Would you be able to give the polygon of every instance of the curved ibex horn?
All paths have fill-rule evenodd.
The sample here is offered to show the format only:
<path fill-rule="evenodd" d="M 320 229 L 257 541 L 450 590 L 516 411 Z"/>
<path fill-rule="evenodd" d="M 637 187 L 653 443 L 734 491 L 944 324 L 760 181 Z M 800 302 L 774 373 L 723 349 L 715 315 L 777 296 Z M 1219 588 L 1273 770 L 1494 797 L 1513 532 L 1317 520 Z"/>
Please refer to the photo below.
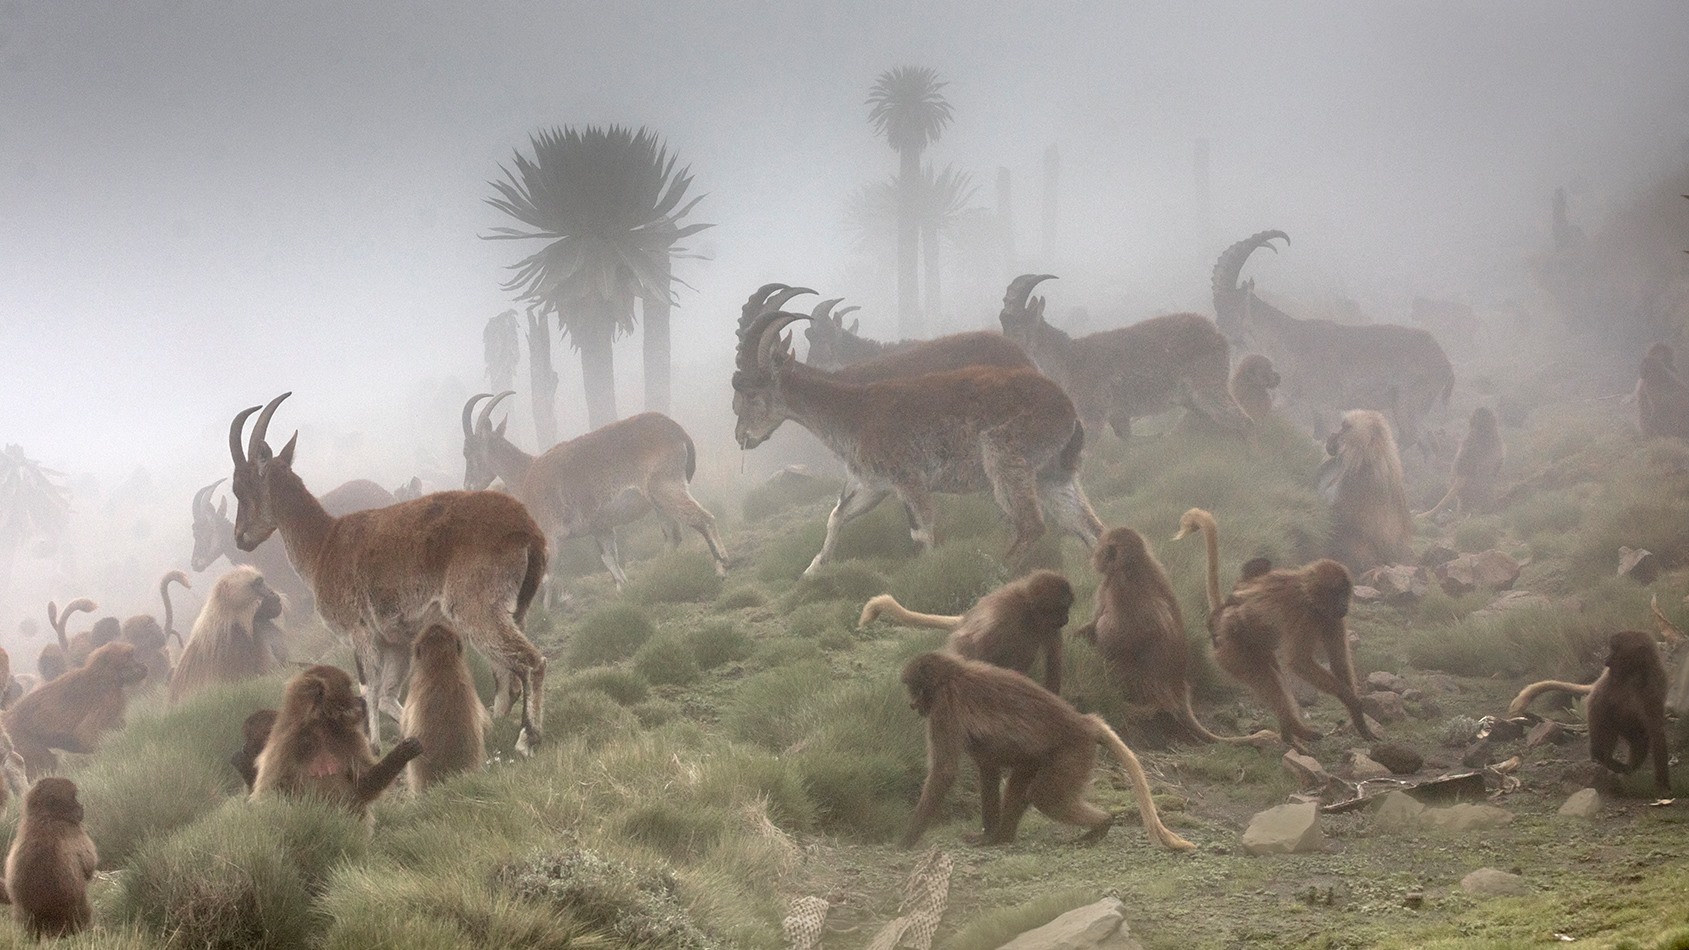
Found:
<path fill-rule="evenodd" d="M 1237 289 L 1237 280 L 1244 264 L 1254 249 L 1264 246 L 1278 252 L 1271 242 L 1276 239 L 1283 239 L 1289 247 L 1290 239 L 1285 232 L 1278 230 L 1265 230 L 1257 233 L 1228 247 L 1217 259 L 1213 274 L 1213 285 L 1216 291 Z"/>
<path fill-rule="evenodd" d="M 476 422 L 477 428 L 491 425 L 491 414 L 500 402 L 516 393 L 513 389 L 498 393 L 482 408 Z"/>
<path fill-rule="evenodd" d="M 210 509 L 210 496 L 225 479 L 219 477 L 219 479 L 199 490 L 195 495 L 193 500 L 193 504 L 196 511 L 201 508 Z"/>
<path fill-rule="evenodd" d="M 777 290 L 785 289 L 788 285 L 781 283 L 768 283 L 761 286 L 749 296 L 741 308 L 741 316 L 738 322 L 738 332 L 742 335 L 759 314 L 763 312 L 763 305 L 767 298 Z"/>
<path fill-rule="evenodd" d="M 840 297 L 824 300 L 817 304 L 811 313 L 811 317 L 814 322 L 831 321 L 831 310 L 845 298 Z"/>
<path fill-rule="evenodd" d="M 1027 300 L 1034 288 L 1040 283 L 1049 279 L 1056 279 L 1056 275 L 1050 274 L 1025 274 L 1016 278 L 1010 283 L 1003 300 L 1005 310 L 1024 310 L 1027 305 Z"/>
<path fill-rule="evenodd" d="M 786 313 L 776 313 L 760 333 L 756 350 L 757 358 L 756 367 L 767 370 L 770 362 L 769 353 L 772 347 L 786 327 L 799 320 L 812 320 L 809 315 Z"/>
<path fill-rule="evenodd" d="M 261 406 L 253 406 L 239 412 L 231 424 L 228 437 L 231 456 L 234 463 L 238 466 L 246 463 L 246 457 L 242 450 L 241 443 L 242 432 L 247 418 L 262 408 Z"/>
<path fill-rule="evenodd" d="M 252 431 L 249 441 L 247 454 L 249 459 L 253 457 L 259 447 L 264 445 L 270 420 L 280 403 L 290 396 L 292 392 L 286 392 L 273 399 L 264 407 L 257 420 Z"/>
<path fill-rule="evenodd" d="M 786 287 L 773 295 L 764 302 L 762 308 L 762 313 L 777 312 L 781 310 L 788 301 L 797 296 L 816 294 L 817 291 L 803 287 Z"/>
<path fill-rule="evenodd" d="M 464 405 L 461 418 L 463 433 L 466 439 L 473 437 L 473 430 L 472 417 L 475 405 L 482 399 L 492 398 L 492 393 L 479 393 L 472 396 Z"/>

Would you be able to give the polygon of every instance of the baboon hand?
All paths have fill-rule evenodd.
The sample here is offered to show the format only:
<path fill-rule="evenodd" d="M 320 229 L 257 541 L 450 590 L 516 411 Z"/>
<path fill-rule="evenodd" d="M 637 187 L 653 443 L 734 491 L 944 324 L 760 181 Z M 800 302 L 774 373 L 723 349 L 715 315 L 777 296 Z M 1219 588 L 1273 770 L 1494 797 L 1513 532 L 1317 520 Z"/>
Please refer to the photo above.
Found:
<path fill-rule="evenodd" d="M 388 755 L 399 761 L 407 763 L 422 754 L 423 748 L 421 741 L 413 736 L 402 739 L 392 750 Z"/>

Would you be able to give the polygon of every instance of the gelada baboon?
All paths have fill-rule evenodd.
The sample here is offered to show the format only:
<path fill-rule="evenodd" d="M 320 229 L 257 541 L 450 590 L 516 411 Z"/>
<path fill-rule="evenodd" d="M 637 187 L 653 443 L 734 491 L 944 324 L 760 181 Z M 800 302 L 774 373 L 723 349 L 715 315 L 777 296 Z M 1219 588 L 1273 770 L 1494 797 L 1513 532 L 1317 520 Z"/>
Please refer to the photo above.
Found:
<path fill-rule="evenodd" d="M 137 659 L 148 668 L 148 688 L 167 683 L 172 673 L 168 644 L 170 636 L 176 636 L 180 646 L 180 636 L 173 628 L 173 607 L 169 595 L 169 585 L 176 582 L 185 588 L 191 587 L 185 574 L 177 569 L 164 574 L 157 587 L 165 609 L 163 626 L 150 614 L 142 614 L 129 617 L 122 622 L 120 638 L 135 647 Z"/>
<path fill-rule="evenodd" d="M 257 762 L 257 773 L 251 796 L 255 800 L 271 797 L 313 797 L 346 807 L 356 814 L 367 817 L 369 804 L 382 794 L 411 760 L 422 752 L 422 744 L 413 737 L 401 740 L 378 762 L 370 751 L 365 725 L 367 712 L 349 674 L 335 666 L 314 665 L 293 676 L 286 685 L 283 703 Z"/>
<path fill-rule="evenodd" d="M 1454 461 L 1449 490 L 1442 499 L 1421 517 L 1434 516 L 1452 505 L 1456 512 L 1480 513 L 1494 501 L 1505 456 L 1505 449 L 1494 412 L 1486 407 L 1477 407 L 1472 413 L 1467 434 L 1460 444 Z"/>
<path fill-rule="evenodd" d="M 889 594 L 876 596 L 865 604 L 859 620 L 859 629 L 881 616 L 906 625 L 953 631 L 946 645 L 960 656 L 1029 674 L 1040 653 L 1043 657 L 1045 687 L 1054 693 L 1060 694 L 1063 653 L 1062 629 L 1067 625 L 1075 594 L 1066 578 L 1050 570 L 1039 570 L 1001 586 L 985 595 L 963 615 L 939 615 L 919 613 L 906 609 Z"/>
<path fill-rule="evenodd" d="M 1639 367 L 1639 377 L 1635 393 L 1639 426 L 1644 437 L 1676 437 L 1689 439 L 1689 388 L 1675 371 L 1673 350 L 1667 343 L 1655 343 L 1649 348 Z"/>
<path fill-rule="evenodd" d="M 1105 744 L 1129 775 L 1145 829 L 1153 842 L 1172 850 L 1192 850 L 1194 846 L 1161 823 L 1144 772 L 1133 752 L 1100 717 L 1080 714 L 1072 706 L 1021 673 L 937 651 L 916 655 L 904 668 L 901 676 L 913 709 L 928 720 L 928 771 L 912 822 L 901 843 L 912 848 L 931 823 L 956 776 L 963 752 L 973 757 L 979 771 L 984 834 L 979 839 L 988 844 L 1012 842 L 1028 803 L 1053 819 L 1089 829 L 1081 841 L 1098 841 L 1113 823 L 1113 816 L 1085 800 L 1098 743 Z M 1004 771 L 1008 773 L 1006 789 L 1000 786 Z"/>
<path fill-rule="evenodd" d="M 121 622 L 118 618 L 109 616 L 98 619 L 91 629 L 77 634 L 69 639 L 67 653 L 67 667 L 73 669 L 86 663 L 89 657 L 95 649 L 118 640 L 121 636 Z"/>
<path fill-rule="evenodd" d="M 1092 554 L 1092 565 L 1101 577 L 1095 597 L 1095 617 L 1075 634 L 1095 645 L 1114 680 L 1130 691 L 1146 696 L 1155 708 L 1168 713 L 1195 738 L 1208 742 L 1270 746 L 1281 741 L 1277 734 L 1265 729 L 1248 736 L 1219 736 L 1202 725 L 1191 708 L 1189 690 L 1189 648 L 1180 606 L 1165 572 L 1140 534 L 1127 526 L 1106 532 Z"/>
<path fill-rule="evenodd" d="M 281 597 L 266 584 L 261 574 L 250 566 L 239 566 L 219 578 L 192 629 L 170 680 L 169 701 L 174 704 L 210 686 L 236 682 L 278 670 L 284 661 L 281 629 L 275 624 L 284 609 Z"/>
<path fill-rule="evenodd" d="M 1367 724 L 1358 695 L 1345 620 L 1353 591 L 1349 571 L 1336 561 L 1322 558 L 1299 569 L 1270 569 L 1270 563 L 1260 557 L 1248 563 L 1229 596 L 1222 599 L 1218 580 L 1218 528 L 1211 513 L 1195 508 L 1183 514 L 1176 540 L 1201 530 L 1207 547 L 1207 596 L 1210 608 L 1209 629 L 1218 664 L 1250 689 L 1275 712 L 1281 735 L 1302 749 L 1300 740 L 1320 737 L 1303 720 L 1285 682 L 1280 657 L 1281 649 L 1288 657 L 1290 669 L 1317 688 L 1337 698 L 1347 708 L 1357 733 L 1371 741 L 1377 738 Z M 1318 653 L 1324 653 L 1329 669 L 1315 661 Z"/>
<path fill-rule="evenodd" d="M 1229 387 L 1233 399 L 1254 424 L 1259 426 L 1265 423 L 1270 416 L 1272 405 L 1272 390 L 1280 385 L 1281 379 L 1269 358 L 1260 354 L 1250 354 L 1240 360 L 1231 377 Z"/>
<path fill-rule="evenodd" d="M 1665 700 L 1668 690 L 1668 675 L 1651 635 L 1638 631 L 1620 631 L 1609 637 L 1609 653 L 1602 672 L 1594 683 L 1586 685 L 1552 680 L 1536 682 L 1524 688 L 1509 707 L 1510 716 L 1523 712 L 1535 697 L 1549 691 L 1564 691 L 1587 696 L 1586 710 L 1592 760 L 1618 774 L 1630 774 L 1652 756 L 1656 785 L 1663 794 L 1670 795 L 1669 758 L 1666 742 Z M 1617 741 L 1622 738 L 1629 749 L 1629 763 L 1620 763 L 1615 756 Z"/>
<path fill-rule="evenodd" d="M 128 696 L 126 690 L 146 679 L 147 668 L 135 659 L 132 645 L 116 641 L 95 649 L 87 663 L 21 697 L 0 719 L 25 764 L 27 774 L 32 781 L 56 766 L 55 749 L 78 753 L 94 752 L 103 733 L 123 726 Z"/>
<path fill-rule="evenodd" d="M 70 643 L 65 630 L 71 615 L 76 612 L 92 612 L 98 606 L 89 598 L 78 598 L 68 603 L 61 614 L 58 610 L 55 602 L 48 602 L 48 619 L 57 636 L 57 642 L 50 642 L 42 648 L 38 658 L 38 671 L 44 681 L 51 681 L 63 675 L 69 668 Z"/>
<path fill-rule="evenodd" d="M 249 792 L 254 786 L 257 775 L 257 760 L 266 744 L 278 714 L 276 710 L 262 709 L 252 713 L 243 721 L 242 728 L 243 743 L 241 749 L 231 756 L 230 763 L 243 780 Z"/>
<path fill-rule="evenodd" d="M 401 735 L 418 739 L 425 751 L 406 766 L 407 784 L 417 793 L 457 772 L 481 770 L 485 762 L 484 736 L 491 719 L 479 697 L 465 657 L 461 638 L 441 621 L 432 622 L 414 642 L 409 686 L 400 721 Z"/>
<path fill-rule="evenodd" d="M 77 799 L 77 786 L 67 778 L 47 776 L 33 785 L 25 796 L 20 821 L 5 863 L 5 893 L 13 907 L 13 918 L 34 937 L 57 937 L 75 934 L 90 925 L 92 914 L 86 888 L 99 863 L 95 845 L 83 828 L 84 809 Z"/>
<path fill-rule="evenodd" d="M 1409 559 L 1414 526 L 1407 504 L 1401 461 L 1390 427 L 1382 413 L 1369 410 L 1350 410 L 1343 415 L 1340 427 L 1325 443 L 1329 457 L 1319 470 L 1319 491 L 1332 509 L 1333 527 L 1329 556 L 1356 572 Z"/>

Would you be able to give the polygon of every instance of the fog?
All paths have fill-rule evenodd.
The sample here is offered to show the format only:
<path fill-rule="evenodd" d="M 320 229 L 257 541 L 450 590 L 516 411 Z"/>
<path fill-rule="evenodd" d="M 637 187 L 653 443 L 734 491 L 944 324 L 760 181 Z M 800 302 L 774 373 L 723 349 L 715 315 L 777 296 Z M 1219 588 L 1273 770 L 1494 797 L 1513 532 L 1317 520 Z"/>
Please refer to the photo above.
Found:
<path fill-rule="evenodd" d="M 420 471 L 438 489 L 461 477 L 455 408 L 484 383 L 480 333 L 488 318 L 512 306 L 503 268 L 533 249 L 478 238 L 508 221 L 484 202 L 502 165 L 541 127 L 613 123 L 653 128 L 695 173 L 696 219 L 717 225 L 690 241 L 675 318 L 676 410 L 713 470 L 734 471 L 726 382 L 739 301 L 763 281 L 799 282 L 859 304 L 866 336 L 894 336 L 891 275 L 866 263 L 843 220 L 852 191 L 895 172 L 896 156 L 869 128 L 864 98 L 877 73 L 905 62 L 937 69 L 956 117 L 928 157 L 974 173 L 979 207 L 994 208 L 997 168 L 1012 174 L 1019 269 L 1053 271 L 1051 315 L 1085 305 L 1093 328 L 1181 308 L 1210 313 L 1208 274 L 1218 249 L 1258 229 L 1285 229 L 1295 244 L 1251 264 L 1265 289 L 1310 300 L 1347 298 L 1373 320 L 1403 320 L 1416 294 L 1498 308 L 1521 292 L 1523 262 L 1545 243 L 1553 189 L 1566 187 L 1574 219 L 1586 227 L 1689 154 L 1689 7 L 1681 3 L 1027 5 L 1015 3 L 347 3 L 7 2 L 0 10 L 0 439 L 68 477 L 79 557 L 23 557 L 0 615 L 6 632 L 47 597 L 94 596 L 115 612 L 149 605 L 152 578 L 186 561 L 188 494 L 230 470 L 223 434 L 234 412 L 291 389 L 275 430 L 302 429 L 299 471 L 319 489 L 356 476 L 391 486 Z M 938 328 L 993 327 L 1005 272 L 986 289 L 952 283 Z M 1041 241 L 1040 158 L 1052 143 L 1062 155 L 1057 241 Z M 579 361 L 557 344 L 562 435 L 583 431 Z M 619 406 L 624 415 L 642 408 L 638 339 L 618 343 Z M 1197 140 L 1209 143 L 1212 185 L 1205 218 L 1192 171 Z M 122 556 L 91 551 L 117 531 Z M 517 441 L 533 447 L 520 406 Z"/>

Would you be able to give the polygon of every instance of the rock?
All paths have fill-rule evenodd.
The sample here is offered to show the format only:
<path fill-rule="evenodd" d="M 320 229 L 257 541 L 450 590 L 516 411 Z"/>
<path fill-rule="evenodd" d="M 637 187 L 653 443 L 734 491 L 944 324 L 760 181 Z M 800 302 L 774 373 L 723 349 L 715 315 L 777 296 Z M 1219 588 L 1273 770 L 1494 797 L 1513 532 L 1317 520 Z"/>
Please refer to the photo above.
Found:
<path fill-rule="evenodd" d="M 1359 580 L 1361 584 L 1377 589 L 1386 603 L 1405 603 L 1417 600 L 1429 590 L 1430 578 L 1424 568 L 1407 565 L 1392 565 L 1374 568 L 1364 573 Z"/>
<path fill-rule="evenodd" d="M 1480 739 L 1467 746 L 1461 757 L 1461 764 L 1467 768 L 1481 768 L 1494 760 L 1494 754 L 1488 739 Z"/>
<path fill-rule="evenodd" d="M 1366 585 L 1354 585 L 1351 590 L 1352 599 L 1363 602 L 1371 602 L 1383 600 L 1383 593 L 1377 589 Z"/>
<path fill-rule="evenodd" d="M 1510 611 L 1528 607 L 1547 607 L 1553 603 L 1550 599 L 1534 592 L 1518 590 L 1508 590 L 1485 606 L 1469 615 L 1472 618 L 1488 618 L 1500 615 Z"/>
<path fill-rule="evenodd" d="M 1351 749 L 1347 751 L 1346 764 L 1346 771 L 1349 778 L 1355 781 L 1366 781 L 1388 777 L 1391 773 L 1390 769 L 1369 757 L 1363 749 Z"/>
<path fill-rule="evenodd" d="M 1373 746 L 1370 752 L 1371 758 L 1380 763 L 1396 775 L 1405 775 L 1417 773 L 1424 765 L 1423 757 L 1412 749 L 1398 743 L 1383 743 Z"/>
<path fill-rule="evenodd" d="M 1409 688 L 1406 680 L 1395 674 L 1385 671 L 1375 671 L 1367 675 L 1366 684 L 1372 691 L 1387 691 L 1401 694 L 1406 692 Z"/>
<path fill-rule="evenodd" d="M 1405 702 L 1417 702 L 1425 698 L 1426 694 L 1421 690 L 1411 687 L 1409 687 L 1398 691 Z"/>
<path fill-rule="evenodd" d="M 1460 556 L 1460 551 L 1444 543 L 1437 542 L 1426 548 L 1419 559 L 1420 565 L 1429 568 L 1434 568 Z"/>
<path fill-rule="evenodd" d="M 1622 545 L 1619 549 L 1619 561 L 1617 575 L 1621 577 L 1627 577 L 1647 585 L 1657 578 L 1660 571 L 1660 560 L 1651 552 L 1645 549 L 1633 549 Z"/>
<path fill-rule="evenodd" d="M 1142 945 L 1130 936 L 1124 905 L 1117 899 L 1107 898 L 1063 914 L 1046 925 L 1024 933 L 1002 946 L 999 950 L 1142 950 Z"/>
<path fill-rule="evenodd" d="M 1456 802 L 1467 799 L 1482 799 L 1487 794 L 1483 775 L 1478 772 L 1464 772 L 1428 780 L 1405 790 L 1410 795 L 1418 801 L 1429 804 Z"/>
<path fill-rule="evenodd" d="M 1589 819 L 1593 819 L 1599 815 L 1601 805 L 1598 792 L 1593 788 L 1584 788 L 1570 796 L 1562 805 L 1558 811 L 1558 815 Z"/>
<path fill-rule="evenodd" d="M 1311 802 L 1277 806 L 1254 815 L 1242 837 L 1242 846 L 1245 852 L 1251 855 L 1316 852 L 1324 849 L 1324 837 L 1319 824 L 1319 807 Z"/>
<path fill-rule="evenodd" d="M 1522 716 L 1511 718 L 1498 718 L 1488 719 L 1487 723 L 1480 731 L 1480 736 L 1493 742 L 1511 742 L 1525 737 L 1528 728 L 1532 723 L 1531 719 Z"/>
<path fill-rule="evenodd" d="M 1451 595 L 1461 595 L 1478 589 L 1509 590 L 1517 580 L 1521 569 L 1518 562 L 1501 551 L 1492 549 L 1481 553 L 1462 555 L 1436 567 L 1434 574 L 1445 592 Z"/>
<path fill-rule="evenodd" d="M 1529 893 L 1530 887 L 1521 876 L 1491 868 L 1480 868 L 1462 878 L 1460 886 L 1465 892 L 1478 896 L 1511 896 Z"/>
<path fill-rule="evenodd" d="M 1427 695 L 1422 694 L 1413 700 L 1410 710 L 1417 718 L 1424 720 L 1434 720 L 1443 718 L 1445 714 L 1442 706 L 1434 699 Z M 1404 701 L 1409 697 L 1404 696 Z"/>
<path fill-rule="evenodd" d="M 1552 720 L 1544 720 L 1529 731 L 1526 738 L 1526 748 L 1534 748 L 1546 744 L 1561 744 L 1567 740 L 1565 725 Z"/>
<path fill-rule="evenodd" d="M 1318 761 L 1312 757 L 1290 750 L 1283 755 L 1281 763 L 1303 789 L 1322 789 L 1331 782 L 1331 778 Z"/>
<path fill-rule="evenodd" d="M 1406 718 L 1406 707 L 1399 693 L 1387 691 L 1368 693 L 1360 699 L 1365 713 L 1381 723 L 1397 722 Z"/>
<path fill-rule="evenodd" d="M 1285 681 L 1291 693 L 1301 707 L 1311 707 L 1317 704 L 1323 694 L 1311 684 L 1294 673 L 1287 670 L 1285 674 Z"/>
<path fill-rule="evenodd" d="M 1421 821 L 1427 828 L 1454 833 L 1460 833 L 1497 828 L 1512 822 L 1513 818 L 1511 813 L 1497 806 L 1463 803 L 1440 808 L 1431 808 L 1421 815 Z"/>
<path fill-rule="evenodd" d="M 1392 791 L 1381 796 L 1373 814 L 1373 826 L 1381 830 L 1391 830 L 1404 828 L 1416 825 L 1427 807 L 1402 791 Z"/>

